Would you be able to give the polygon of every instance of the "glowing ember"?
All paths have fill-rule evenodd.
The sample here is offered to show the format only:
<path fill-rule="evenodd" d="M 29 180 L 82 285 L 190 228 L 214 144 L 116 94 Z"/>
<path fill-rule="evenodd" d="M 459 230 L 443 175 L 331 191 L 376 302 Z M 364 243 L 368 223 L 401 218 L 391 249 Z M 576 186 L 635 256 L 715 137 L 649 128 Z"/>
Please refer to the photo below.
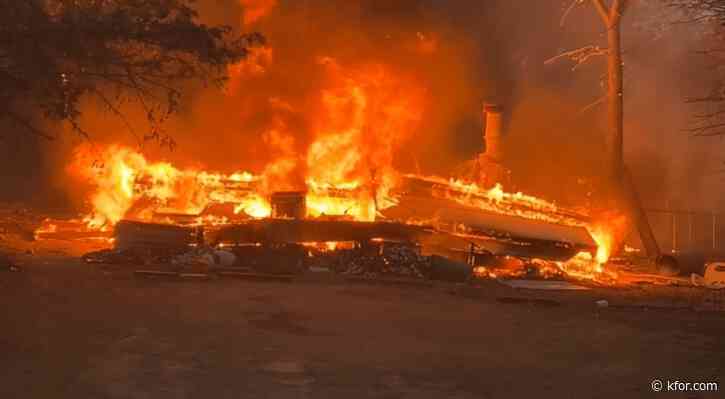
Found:
<path fill-rule="evenodd" d="M 559 268 L 569 276 L 580 279 L 591 280 L 608 283 L 617 279 L 617 273 L 606 268 L 604 262 L 600 262 L 588 252 L 581 252 L 567 262 L 558 263 Z"/>

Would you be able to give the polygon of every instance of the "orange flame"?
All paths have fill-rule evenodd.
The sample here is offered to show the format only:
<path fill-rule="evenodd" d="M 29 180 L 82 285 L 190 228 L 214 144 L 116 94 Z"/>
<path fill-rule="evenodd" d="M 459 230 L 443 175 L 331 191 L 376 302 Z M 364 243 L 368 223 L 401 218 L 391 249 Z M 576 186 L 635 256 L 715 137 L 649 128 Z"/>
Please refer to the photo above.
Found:
<path fill-rule="evenodd" d="M 568 262 L 557 265 L 571 276 L 575 274 L 581 278 L 594 278 L 599 274 L 604 273 L 604 268 L 618 242 L 622 240 L 627 230 L 627 218 L 622 215 L 606 215 L 597 222 L 593 222 L 585 215 L 579 214 L 562 209 L 555 204 L 520 192 L 514 193 L 505 192 L 499 183 L 489 189 L 482 188 L 475 184 L 453 179 L 447 180 L 437 177 L 423 177 L 412 175 L 405 175 L 437 184 L 434 190 L 435 195 L 466 205 L 489 211 L 559 224 L 585 227 L 593 238 L 597 248 L 595 254 L 581 253 Z"/>
<path fill-rule="evenodd" d="M 112 145 L 99 153 L 94 153 L 89 145 L 78 147 L 71 169 L 77 175 L 90 181 L 95 187 L 95 192 L 89 197 L 94 212 L 85 219 L 89 227 L 101 228 L 112 225 L 127 217 L 142 219 L 151 219 L 149 210 L 162 208 L 174 212 L 192 214 L 199 214 L 209 205 L 215 203 L 233 203 L 241 211 L 249 210 L 250 216 L 257 217 L 269 216 L 270 210 L 269 204 L 257 196 L 253 189 L 253 184 L 259 179 L 248 172 L 238 172 L 228 175 L 192 170 L 180 170 L 167 163 L 149 163 L 143 155 L 126 147 Z"/>
<path fill-rule="evenodd" d="M 311 217 L 340 217 L 363 221 L 375 221 L 379 211 L 396 204 L 395 189 L 402 177 L 414 177 L 433 184 L 435 196 L 493 212 L 587 228 L 597 244 L 597 253 L 587 259 L 585 254 L 579 254 L 573 263 L 558 265 L 561 269 L 580 274 L 599 274 L 624 230 L 621 219 L 609 217 L 605 223 L 593 223 L 586 217 L 559 207 L 555 204 L 520 192 L 509 193 L 499 184 L 489 188 L 461 180 L 398 174 L 393 164 L 394 156 L 418 128 L 426 101 L 426 93 L 415 81 L 378 63 L 343 69 L 334 59 L 322 57 L 319 62 L 327 77 L 310 121 L 311 139 L 306 148 L 302 149 L 280 116 L 263 136 L 263 143 L 273 157 L 257 176 L 245 170 L 229 174 L 193 169 L 180 169 L 168 163 L 148 161 L 141 153 L 114 144 L 95 154 L 90 146 L 79 147 L 72 171 L 92 183 L 95 190 L 89 199 L 93 212 L 85 219 L 90 228 L 106 229 L 123 218 L 152 219 L 157 211 L 194 215 L 198 223 L 226 223 L 237 214 L 261 219 L 271 215 L 270 195 L 276 191 L 306 191 L 307 215 Z M 272 51 L 261 50 L 249 65 L 234 66 L 232 75 L 256 74 L 264 71 L 256 67 L 271 62 Z M 232 204 L 230 214 L 222 216 L 203 214 L 213 204 Z M 270 98 L 274 109 L 295 112 L 291 105 L 278 98 Z M 274 4 L 274 1 L 244 1 L 246 5 Z"/>
<path fill-rule="evenodd" d="M 589 232 L 597 244 L 597 252 L 595 258 L 598 264 L 605 264 L 609 259 L 615 247 L 623 240 L 628 228 L 628 219 L 623 215 L 609 215 L 605 221 L 594 223 L 588 227 Z"/>

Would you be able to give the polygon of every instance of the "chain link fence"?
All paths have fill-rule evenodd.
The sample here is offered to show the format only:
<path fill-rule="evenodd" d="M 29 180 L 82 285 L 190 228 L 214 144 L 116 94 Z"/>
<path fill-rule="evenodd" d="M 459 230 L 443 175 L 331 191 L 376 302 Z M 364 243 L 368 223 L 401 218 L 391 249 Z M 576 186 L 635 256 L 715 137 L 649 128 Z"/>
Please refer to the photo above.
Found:
<path fill-rule="evenodd" d="M 656 238 L 662 252 L 699 252 L 707 254 L 720 254 L 725 253 L 725 214 L 710 212 L 701 212 L 681 210 L 655 209 L 648 209 L 647 214 Z"/>

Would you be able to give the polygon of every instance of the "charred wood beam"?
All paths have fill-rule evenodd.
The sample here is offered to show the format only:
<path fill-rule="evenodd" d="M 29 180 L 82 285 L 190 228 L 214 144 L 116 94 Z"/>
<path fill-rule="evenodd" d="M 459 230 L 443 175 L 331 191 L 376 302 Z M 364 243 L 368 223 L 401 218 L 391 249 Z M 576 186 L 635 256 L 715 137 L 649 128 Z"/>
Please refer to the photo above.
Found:
<path fill-rule="evenodd" d="M 253 220 L 246 223 L 220 228 L 214 235 L 213 242 L 218 243 L 226 242 L 231 243 L 280 243 L 357 241 L 362 242 L 377 238 L 406 241 L 413 241 L 421 235 L 428 234 L 425 228 L 417 226 L 412 226 L 399 223 L 314 220 L 307 219 L 303 220 L 267 219 L 263 220 Z"/>
<path fill-rule="evenodd" d="M 426 197 L 434 197 L 447 199 L 476 200 L 487 202 L 495 208 L 496 204 L 491 198 L 481 194 L 458 190 L 451 186 L 425 180 L 406 175 L 401 191 L 407 195 Z M 508 208 L 512 211 L 533 212 L 543 212 L 553 216 L 575 220 L 583 223 L 587 223 L 591 221 L 589 217 L 573 211 L 559 208 L 548 208 L 544 210 L 533 205 L 528 205 L 504 200 L 505 204 L 500 206 Z"/>
<path fill-rule="evenodd" d="M 195 240 L 195 229 L 177 226 L 160 224 L 146 223 L 123 220 L 116 225 L 114 232 L 116 248 L 122 250 L 135 248 L 140 249 L 173 248 L 185 248 L 192 244 Z"/>

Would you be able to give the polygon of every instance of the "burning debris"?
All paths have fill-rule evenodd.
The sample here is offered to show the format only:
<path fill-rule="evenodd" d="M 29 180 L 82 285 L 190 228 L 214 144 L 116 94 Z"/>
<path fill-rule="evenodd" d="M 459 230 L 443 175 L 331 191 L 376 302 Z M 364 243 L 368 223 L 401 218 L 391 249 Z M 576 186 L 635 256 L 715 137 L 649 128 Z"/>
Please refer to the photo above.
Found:
<path fill-rule="evenodd" d="M 111 172 L 100 179 L 117 178 L 116 184 L 104 184 L 94 198 L 97 205 L 105 199 L 124 202 L 123 206 L 109 209 L 127 209 L 123 216 L 138 220 L 119 220 L 114 229 L 115 250 L 89 254 L 84 259 L 88 262 L 159 264 L 205 264 L 209 267 L 234 265 L 269 272 L 272 264 L 289 264 L 282 272 L 293 273 L 303 270 L 314 252 L 302 250 L 306 243 L 356 242 L 358 249 L 353 251 L 334 248 L 334 270 L 344 274 L 367 276 L 404 276 L 420 278 L 436 278 L 436 271 L 459 269 L 454 280 L 461 281 L 468 279 L 476 263 L 467 252 L 469 245 L 495 257 L 517 257 L 530 260 L 516 272 L 477 273 L 478 277 L 506 275 L 510 277 L 538 275 L 553 279 L 568 275 L 581 278 L 590 278 L 603 274 L 602 266 L 593 259 L 598 250 L 597 244 L 588 233 L 586 216 L 558 208 L 553 204 L 521 194 L 506 194 L 499 186 L 486 190 L 454 180 L 406 175 L 396 177 L 397 186 L 388 190 L 387 209 L 375 210 L 377 221 L 365 221 L 366 216 L 342 211 L 326 215 L 310 211 L 310 203 L 354 203 L 359 193 L 354 189 L 326 189 L 327 197 L 322 196 L 319 187 L 311 187 L 309 191 L 271 193 L 268 202 L 259 190 L 259 178 L 245 171 L 229 176 L 204 172 L 179 171 L 168 164 L 149 164 L 143 161 L 141 170 L 124 173 Z M 97 207 L 95 216 L 87 217 L 78 234 L 96 232 L 107 235 L 113 219 L 97 224 L 100 213 L 109 208 Z M 239 210 L 251 204 L 265 212 L 256 216 L 249 213 L 236 218 L 219 210 Z M 234 255 L 234 261 L 216 262 L 214 248 L 226 248 Z M 419 244 L 417 251 L 405 245 L 387 246 L 370 244 L 382 239 Z M 184 199 L 197 198 L 188 209 L 198 210 L 202 204 L 205 210 L 196 214 L 180 213 Z M 39 235 L 57 233 L 58 224 L 47 224 Z M 243 265 L 241 259 L 263 259 Z M 128 166 L 123 160 L 118 168 L 124 169 Z M 418 252 L 421 248 L 430 254 L 424 256 Z M 263 260 L 277 257 L 275 263 Z M 167 224 L 157 224 L 160 217 Z M 362 247 L 379 249 L 362 251 Z M 452 259 L 448 262 L 436 254 Z"/>
<path fill-rule="evenodd" d="M 213 258 L 212 252 L 198 253 L 204 245 L 258 246 L 267 250 L 274 246 L 286 245 L 295 248 L 305 243 L 354 242 L 364 246 L 377 239 L 418 242 L 429 257 L 412 258 L 404 251 L 395 256 L 388 253 L 358 256 L 342 269 L 336 269 L 348 274 L 378 275 L 397 274 L 428 278 L 431 274 L 431 255 L 441 255 L 460 262 L 469 262 L 468 248 L 473 246 L 495 257 L 510 256 L 528 260 L 526 264 L 550 277 L 568 275 L 577 278 L 612 278 L 603 269 L 613 245 L 612 231 L 592 222 L 591 217 L 521 193 L 506 193 L 499 183 L 485 189 L 474 182 L 397 173 L 387 165 L 383 172 L 366 176 L 352 173 L 355 169 L 340 170 L 316 168 L 306 180 L 305 191 L 269 191 L 280 177 L 277 173 L 257 175 L 243 170 L 228 174 L 192 169 L 180 169 L 168 163 L 150 162 L 141 154 L 124 147 L 112 146 L 102 153 L 104 162 L 89 162 L 92 157 L 87 148 L 81 147 L 70 170 L 91 182 L 96 189 L 89 199 L 94 211 L 80 221 L 47 221 L 35 234 L 42 238 L 61 233 L 75 237 L 109 234 L 113 227 L 116 250 L 87 256 L 86 261 L 139 261 L 139 251 L 156 262 L 185 256 L 190 259 Z M 363 154 L 349 153 L 351 147 L 339 148 L 338 138 L 327 138 L 310 147 L 310 157 L 320 162 L 338 150 L 348 153 L 353 161 Z M 523 267 L 524 274 L 532 274 L 532 268 Z M 183 254 L 193 246 L 197 252 Z"/>
<path fill-rule="evenodd" d="M 502 185 L 508 183 L 508 172 L 503 164 L 502 108 L 492 104 L 484 107 L 486 152 L 476 159 L 477 171 L 466 179 L 449 179 L 401 173 L 393 165 L 394 156 L 417 131 L 429 93 L 411 76 L 382 63 L 343 64 L 333 57 L 319 57 L 314 65 L 323 77 L 318 95 L 314 97 L 314 116 L 308 118 L 310 136 L 305 149 L 298 149 L 298 140 L 286 118 L 279 116 L 262 135 L 268 161 L 254 172 L 242 170 L 220 172 L 150 161 L 141 153 L 119 145 L 98 148 L 84 145 L 77 149 L 69 171 L 93 188 L 88 200 L 91 210 L 71 235 L 109 233 L 115 228 L 116 249 L 124 253 L 154 241 L 174 250 L 194 243 L 196 251 L 203 245 L 260 248 L 274 252 L 284 248 L 293 252 L 308 243 L 354 242 L 367 247 L 374 240 L 396 240 L 420 244 L 425 257 L 441 256 L 464 263 L 470 256 L 467 248 L 474 246 L 495 257 L 510 256 L 550 264 L 561 273 L 584 278 L 599 278 L 621 230 L 595 223 L 590 215 L 565 209 L 547 201 L 520 193 L 506 193 Z M 407 273 L 420 277 L 430 276 L 430 258 L 413 260 L 381 253 L 366 260 L 362 256 L 352 264 L 350 273 Z M 294 112 L 294 105 L 275 97 L 268 104 L 279 111 Z M 54 234 L 61 224 L 49 221 L 37 234 Z M 189 239 L 188 229 L 204 227 L 204 237 Z M 125 230 L 140 223 L 144 226 L 129 234 Z M 233 75 L 231 80 L 247 78 Z"/>
<path fill-rule="evenodd" d="M 340 257 L 337 261 L 336 270 L 344 275 L 352 275 L 373 278 L 384 276 L 395 276 L 419 278 L 427 278 L 430 272 L 431 266 L 430 258 L 424 257 L 411 245 L 394 245 L 382 245 L 378 250 L 368 254 L 360 253 Z"/>

